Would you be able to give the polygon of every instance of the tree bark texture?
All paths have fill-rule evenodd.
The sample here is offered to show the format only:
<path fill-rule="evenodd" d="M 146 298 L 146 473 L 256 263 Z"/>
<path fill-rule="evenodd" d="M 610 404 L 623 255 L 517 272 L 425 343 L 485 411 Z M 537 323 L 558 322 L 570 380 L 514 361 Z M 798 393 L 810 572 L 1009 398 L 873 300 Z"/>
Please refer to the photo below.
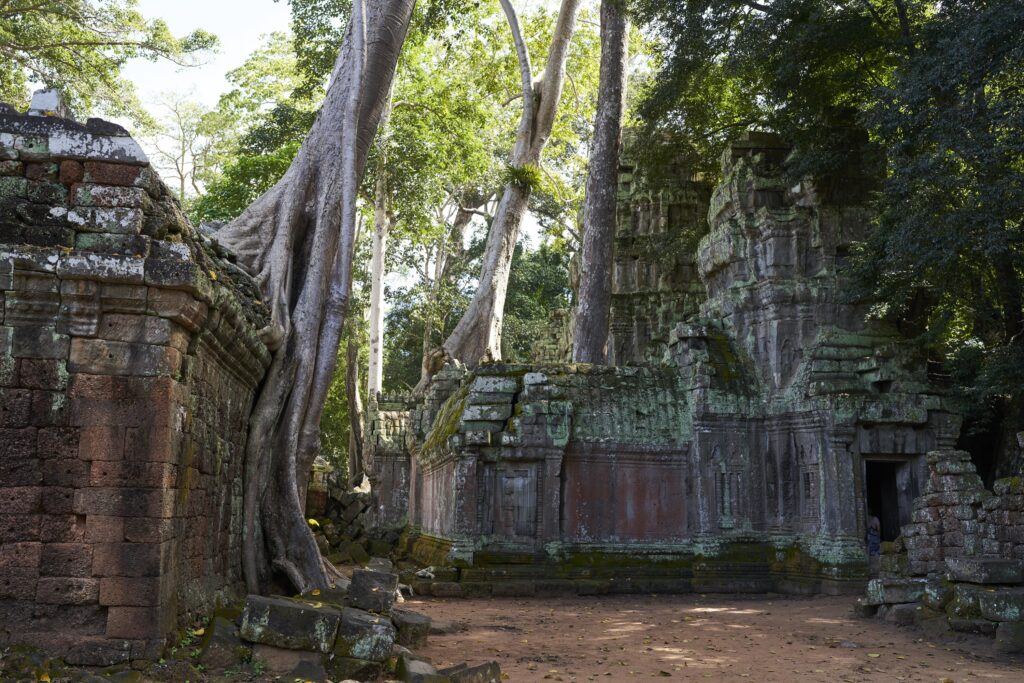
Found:
<path fill-rule="evenodd" d="M 244 488 L 243 567 L 249 592 L 259 592 L 283 577 L 299 592 L 327 585 L 326 570 L 304 517 L 302 505 L 312 463 L 319 451 L 319 421 L 335 367 L 350 286 L 355 227 L 355 197 L 408 28 L 415 0 L 372 0 L 364 11 L 364 0 L 353 2 L 353 16 L 338 56 L 322 108 L 291 166 L 280 181 L 220 232 L 220 238 L 257 281 L 271 312 L 271 322 L 260 334 L 274 355 L 251 416 L 246 456 Z"/>
<path fill-rule="evenodd" d="M 359 388 L 359 346 L 354 339 L 350 337 L 347 343 L 346 356 L 346 393 L 350 426 L 349 471 L 349 478 L 350 486 L 358 486 L 362 480 L 363 474 L 367 474 L 367 462 L 363 459 L 364 435 L 364 413 Z"/>
<path fill-rule="evenodd" d="M 611 292 L 612 250 L 616 227 L 619 152 L 626 79 L 626 63 L 628 26 L 622 0 L 601 0 L 601 57 L 598 99 L 595 121 L 594 144 L 590 158 L 583 219 L 584 228 L 573 353 L 573 361 L 587 363 L 605 363 L 609 327 Z"/>
<path fill-rule="evenodd" d="M 473 367 L 486 360 L 500 360 L 502 323 L 511 263 L 522 219 L 527 209 L 531 191 L 531 187 L 510 183 L 504 189 L 489 230 L 478 287 L 466 311 L 443 346 L 444 354 Z M 512 168 L 538 165 L 544 148 L 550 136 L 565 77 L 565 69 L 570 41 L 574 33 L 580 0 L 562 0 L 543 77 L 535 86 L 533 82 L 529 53 L 521 32 L 517 16 L 509 0 L 500 0 L 512 32 L 520 68 L 523 99 L 523 109 L 511 158 Z"/>
<path fill-rule="evenodd" d="M 369 354 L 367 380 L 367 402 L 375 402 L 382 389 L 383 357 L 383 336 L 384 320 L 383 297 L 384 276 L 388 234 L 393 226 L 388 180 L 388 167 L 385 140 L 392 107 L 392 92 L 389 92 L 381 118 L 377 145 L 380 154 L 378 175 L 375 186 L 374 211 L 374 231 L 372 239 L 371 282 L 369 332 Z"/>

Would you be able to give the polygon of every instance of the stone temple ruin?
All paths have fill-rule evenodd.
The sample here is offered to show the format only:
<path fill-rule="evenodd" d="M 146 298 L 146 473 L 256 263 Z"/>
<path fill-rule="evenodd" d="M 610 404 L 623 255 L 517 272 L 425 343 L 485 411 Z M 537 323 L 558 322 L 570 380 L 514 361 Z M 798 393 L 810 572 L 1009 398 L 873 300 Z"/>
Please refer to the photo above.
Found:
<path fill-rule="evenodd" d="M 928 374 L 926 360 L 892 330 L 865 321 L 867 306 L 844 303 L 837 271 L 851 242 L 864 238 L 871 218 L 864 199 L 867 183 L 855 167 L 826 187 L 784 184 L 780 167 L 790 149 L 773 135 L 751 133 L 732 145 L 723 158 L 723 182 L 713 190 L 683 173 L 652 179 L 627 166 L 620 175 L 620 217 L 614 265 L 610 368 L 577 365 L 485 366 L 469 374 L 450 366 L 412 408 L 384 400 L 378 404 L 373 434 L 382 517 L 391 524 L 409 523 L 417 533 L 412 554 L 426 563 L 447 567 L 428 591 L 519 594 L 568 589 L 582 592 L 701 591 L 860 592 L 866 578 L 866 508 L 881 517 L 888 540 L 896 537 L 926 476 L 925 453 L 953 446 L 960 428 Z M 559 351 L 555 343 L 542 348 L 549 359 Z"/>
<path fill-rule="evenodd" d="M 866 305 L 845 303 L 838 270 L 850 245 L 870 229 L 865 178 L 855 165 L 826 186 L 785 183 L 780 168 L 790 149 L 774 136 L 749 132 L 723 155 L 723 181 L 714 188 L 677 168 L 653 176 L 623 156 L 608 367 L 568 364 L 572 320 L 564 313 L 532 365 L 446 366 L 421 398 L 371 396 L 367 440 L 372 492 L 355 494 L 315 476 L 308 502 L 338 516 L 323 526 L 323 550 L 362 565 L 372 555 L 416 561 L 400 578 L 419 593 L 438 595 L 721 591 L 860 594 L 870 578 L 864 541 L 868 509 L 881 520 L 884 554 L 861 611 L 996 635 L 1007 649 L 1024 649 L 1020 609 L 1023 495 L 1019 480 L 1003 480 L 986 492 L 963 454 L 953 451 L 960 425 L 917 349 L 893 330 L 866 321 Z M 0 615 L 0 646 L 19 641 L 43 646 L 78 665 L 156 658 L 181 626 L 214 606 L 241 600 L 241 471 L 251 405 L 271 356 L 255 334 L 267 317 L 251 281 L 207 232 L 193 227 L 124 129 L 97 119 L 77 124 L 43 102 L 26 116 L 0 106 Z M 366 606 L 316 607 L 319 621 L 307 621 L 308 603 L 249 596 L 244 614 L 211 622 L 212 641 L 314 653 L 303 664 L 352 659 L 348 637 L 370 631 L 402 642 L 402 628 L 423 629 L 415 616 L 367 617 Z M 309 638 L 282 634 L 299 619 Z M 980 593 L 1000 595 L 994 607 Z"/>

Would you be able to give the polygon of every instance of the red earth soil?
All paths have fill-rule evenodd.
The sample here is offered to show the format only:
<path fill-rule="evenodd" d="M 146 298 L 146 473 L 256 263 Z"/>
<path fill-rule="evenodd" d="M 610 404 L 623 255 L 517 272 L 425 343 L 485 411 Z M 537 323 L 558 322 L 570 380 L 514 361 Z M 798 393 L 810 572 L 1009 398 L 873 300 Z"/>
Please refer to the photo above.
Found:
<path fill-rule="evenodd" d="M 860 682 L 923 681 L 931 683 L 982 681 L 1024 683 L 1024 658 L 994 654 L 991 638 L 948 636 L 939 640 L 927 638 L 921 631 L 854 616 L 851 597 L 794 598 L 775 596 L 647 595 L 593 597 L 456 599 L 412 598 L 402 606 L 430 615 L 438 626 L 462 622 L 468 627 L 460 632 L 430 635 L 427 646 L 416 651 L 439 667 L 466 661 L 472 664 L 495 659 L 511 681 L 627 681 L 655 679 L 779 682 Z"/>

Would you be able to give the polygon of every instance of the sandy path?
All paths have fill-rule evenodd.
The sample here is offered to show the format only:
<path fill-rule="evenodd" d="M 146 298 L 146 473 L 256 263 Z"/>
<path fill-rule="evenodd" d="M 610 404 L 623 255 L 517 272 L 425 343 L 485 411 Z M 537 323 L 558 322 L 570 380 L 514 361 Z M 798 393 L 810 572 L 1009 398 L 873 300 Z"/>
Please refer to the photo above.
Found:
<path fill-rule="evenodd" d="M 898 628 L 880 621 L 858 619 L 851 613 L 851 598 L 798 598 L 679 595 L 675 596 L 617 596 L 515 599 L 411 599 L 404 606 L 430 615 L 435 621 L 458 620 L 469 624 L 465 632 L 431 636 L 427 647 L 417 651 L 441 667 L 460 662 L 498 661 L 511 681 L 626 681 L 668 677 L 684 680 L 809 682 L 813 681 L 925 681 L 930 683 L 975 681 L 1024 682 L 1024 658 L 994 657 L 989 640 L 981 638 L 928 642 L 919 630 Z"/>

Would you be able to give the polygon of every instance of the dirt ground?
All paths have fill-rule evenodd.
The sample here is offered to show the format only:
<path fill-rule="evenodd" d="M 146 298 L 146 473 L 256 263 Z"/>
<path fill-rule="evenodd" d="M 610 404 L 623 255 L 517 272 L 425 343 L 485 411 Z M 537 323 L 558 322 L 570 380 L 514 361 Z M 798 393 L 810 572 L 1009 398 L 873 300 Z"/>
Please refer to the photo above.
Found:
<path fill-rule="evenodd" d="M 923 681 L 934 683 L 977 681 L 1024 682 L 1024 659 L 993 654 L 990 640 L 977 637 L 929 642 L 922 632 L 853 616 L 850 597 L 807 598 L 682 595 L 674 596 L 603 596 L 599 597 L 459 599 L 414 598 L 402 606 L 430 615 L 438 625 L 453 627 L 452 621 L 465 622 L 466 631 L 432 635 L 426 647 L 416 651 L 440 666 L 496 660 L 511 681 L 630 681 L 669 677 L 684 680 L 783 682 L 834 681 Z"/>

